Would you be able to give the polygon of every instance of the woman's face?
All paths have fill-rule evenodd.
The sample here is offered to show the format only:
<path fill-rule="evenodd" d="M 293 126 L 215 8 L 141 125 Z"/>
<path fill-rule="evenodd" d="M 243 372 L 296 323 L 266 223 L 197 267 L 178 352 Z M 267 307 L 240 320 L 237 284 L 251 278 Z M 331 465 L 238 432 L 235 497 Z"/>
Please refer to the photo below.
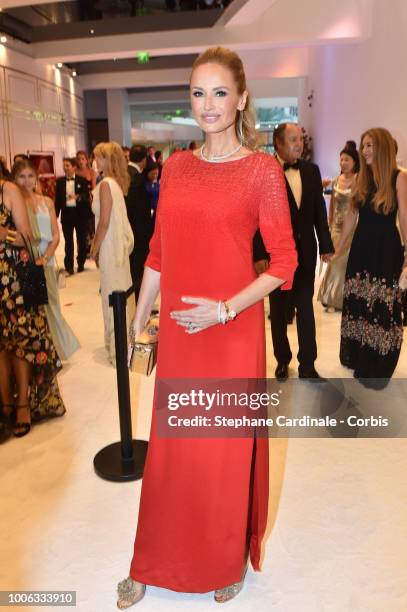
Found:
<path fill-rule="evenodd" d="M 197 67 L 192 73 L 190 87 L 191 104 L 193 114 L 200 128 L 206 133 L 210 134 L 219 133 L 234 125 L 237 110 L 243 110 L 246 102 L 247 92 L 239 95 L 232 73 L 226 68 L 218 64 L 208 63 Z"/>
<path fill-rule="evenodd" d="M 159 173 L 158 169 L 153 169 L 148 173 L 148 177 L 150 181 L 155 182 L 159 179 L 158 178 Z"/>
<path fill-rule="evenodd" d="M 79 154 L 77 157 L 78 165 L 79 163 L 79 168 L 84 169 L 87 167 L 88 161 L 85 155 L 83 154 Z"/>
<path fill-rule="evenodd" d="M 36 183 L 36 174 L 29 168 L 24 168 L 16 177 L 15 181 L 17 185 L 26 190 L 30 192 L 34 191 Z"/>
<path fill-rule="evenodd" d="M 365 159 L 367 165 L 371 165 L 373 163 L 374 157 L 374 152 L 373 141 L 370 135 L 366 134 L 368 135 L 365 135 L 362 141 L 362 148 L 361 152 L 363 156 Z"/>
<path fill-rule="evenodd" d="M 97 155 L 98 156 L 95 156 L 96 165 L 97 165 L 98 172 L 103 172 L 105 168 L 106 162 L 105 158 L 101 156 Z"/>
<path fill-rule="evenodd" d="M 344 153 L 340 156 L 340 165 L 341 171 L 343 174 L 347 174 L 352 173 L 354 169 L 355 163 L 351 156 Z"/>

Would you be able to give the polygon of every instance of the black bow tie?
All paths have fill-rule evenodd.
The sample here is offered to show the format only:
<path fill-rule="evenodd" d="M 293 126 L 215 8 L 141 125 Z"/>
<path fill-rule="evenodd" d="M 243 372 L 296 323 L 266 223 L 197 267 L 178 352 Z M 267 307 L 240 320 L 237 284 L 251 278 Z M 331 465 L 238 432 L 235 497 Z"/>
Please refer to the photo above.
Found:
<path fill-rule="evenodd" d="M 292 169 L 299 170 L 299 161 L 298 161 L 294 163 L 285 162 L 283 166 L 283 170 L 285 171 L 289 169 Z"/>
<path fill-rule="evenodd" d="M 69 181 L 73 181 L 76 179 L 73 177 L 66 177 L 66 180 Z"/>

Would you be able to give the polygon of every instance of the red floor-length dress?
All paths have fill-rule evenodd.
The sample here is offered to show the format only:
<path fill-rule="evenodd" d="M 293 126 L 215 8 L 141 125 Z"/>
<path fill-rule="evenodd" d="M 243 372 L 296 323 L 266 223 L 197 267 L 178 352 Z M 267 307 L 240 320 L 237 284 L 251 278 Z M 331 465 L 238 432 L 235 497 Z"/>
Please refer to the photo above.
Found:
<path fill-rule="evenodd" d="M 271 259 L 269 274 L 287 281 L 283 288 L 290 288 L 297 262 L 283 172 L 274 157 L 263 153 L 254 153 L 244 158 L 222 163 L 208 163 L 189 152 L 174 153 L 164 166 L 156 226 L 146 265 L 161 272 L 161 308 L 157 378 L 217 378 L 221 377 L 262 378 L 266 375 L 263 301 L 259 301 L 226 325 L 217 325 L 191 336 L 169 316 L 170 311 L 192 307 L 180 301 L 181 296 L 200 296 L 217 300 L 230 298 L 256 279 L 252 261 L 252 238 L 258 226 Z M 142 486 L 139 516 L 130 576 L 139 582 L 183 592 L 205 592 L 224 587 L 240 580 L 248 545 L 253 569 L 259 570 L 260 548 L 266 526 L 268 503 L 268 440 L 251 438 L 205 439 L 163 439 L 155 436 L 155 410 Z"/>

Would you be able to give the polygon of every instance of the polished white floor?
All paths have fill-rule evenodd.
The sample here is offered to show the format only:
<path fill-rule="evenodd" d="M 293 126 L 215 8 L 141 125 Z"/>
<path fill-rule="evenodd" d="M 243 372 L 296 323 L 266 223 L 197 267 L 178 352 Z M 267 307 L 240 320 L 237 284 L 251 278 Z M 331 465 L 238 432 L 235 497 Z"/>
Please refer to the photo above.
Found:
<path fill-rule="evenodd" d="M 77 609 L 83 612 L 107 612 L 115 610 L 115 588 L 118 581 L 127 575 L 136 525 L 141 481 L 121 484 L 104 481 L 95 475 L 92 462 L 96 451 L 119 438 L 115 370 L 108 364 L 103 347 L 103 327 L 98 291 L 98 272 L 88 263 L 87 270 L 70 278 L 61 293 L 64 314 L 80 339 L 82 347 L 65 367 L 59 381 L 68 411 L 64 417 L 34 427 L 30 434 L 21 440 L 13 439 L 1 446 L 1 511 L 0 516 L 1 550 L 0 589 L 5 590 L 76 590 Z M 227 607 L 238 611 L 275 612 L 404 612 L 407 608 L 407 440 L 344 439 L 271 440 L 271 494 L 269 534 L 262 573 L 248 572 L 244 591 Z M 338 364 L 338 350 L 340 315 L 324 313 L 318 303 L 315 308 L 317 316 L 319 356 L 317 365 L 322 375 L 334 377 L 350 375 Z M 177 593 L 157 588 L 150 588 L 137 610 L 174 612 L 217 609 L 211 594 L 194 595 Z M 134 437 L 148 438 L 153 379 L 131 375 Z M 407 351 L 405 346 L 396 375 L 407 378 Z M 267 332 L 269 375 L 275 367 Z M 296 353 L 295 326 L 290 326 L 290 337 Z"/>

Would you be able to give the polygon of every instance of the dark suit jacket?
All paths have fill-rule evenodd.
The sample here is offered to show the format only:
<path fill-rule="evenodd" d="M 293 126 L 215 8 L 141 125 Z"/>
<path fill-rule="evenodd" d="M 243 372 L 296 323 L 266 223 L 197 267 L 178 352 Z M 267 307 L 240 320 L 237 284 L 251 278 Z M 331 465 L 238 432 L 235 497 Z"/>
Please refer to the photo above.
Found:
<path fill-rule="evenodd" d="M 291 217 L 294 238 L 298 254 L 298 266 L 295 277 L 303 276 L 313 281 L 314 277 L 318 250 L 315 234 L 317 235 L 320 255 L 335 252 L 329 230 L 325 202 L 323 195 L 320 171 L 316 164 L 303 160 L 299 160 L 299 168 L 302 185 L 302 196 L 299 209 L 288 182 L 286 178 L 286 185 Z M 266 252 L 259 231 L 254 238 L 253 250 L 255 262 L 266 257 Z"/>
<path fill-rule="evenodd" d="M 150 198 L 145 187 L 146 180 L 144 174 L 136 170 L 132 177 L 128 193 L 125 199 L 128 217 L 134 236 L 135 245 L 134 250 L 135 256 L 138 252 L 142 256 L 148 253 L 148 248 L 152 233 L 153 228 L 151 214 Z"/>
<path fill-rule="evenodd" d="M 88 181 L 83 177 L 75 176 L 75 193 L 79 196 L 76 202 L 76 207 L 84 216 L 90 214 L 90 201 Z M 66 207 L 66 177 L 64 176 L 58 178 L 56 182 L 55 199 L 55 207 L 57 218 L 61 211 L 61 219 L 62 221 Z"/>
<path fill-rule="evenodd" d="M 133 166 L 129 164 L 128 163 L 127 169 L 131 179 L 137 174 L 139 174 L 138 169 Z"/>

